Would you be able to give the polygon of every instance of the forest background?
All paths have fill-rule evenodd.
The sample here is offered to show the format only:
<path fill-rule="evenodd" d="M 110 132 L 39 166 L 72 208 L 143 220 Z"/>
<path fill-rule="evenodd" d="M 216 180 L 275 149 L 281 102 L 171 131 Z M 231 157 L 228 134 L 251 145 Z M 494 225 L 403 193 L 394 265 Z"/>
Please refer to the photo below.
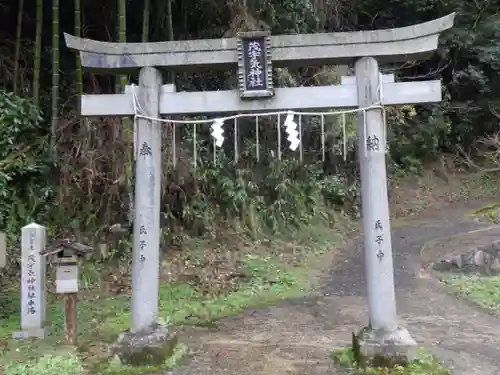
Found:
<path fill-rule="evenodd" d="M 426 162 L 446 153 L 478 152 L 478 137 L 490 136 L 487 149 L 492 150 L 499 117 L 500 21 L 496 1 L 423 0 L 378 2 L 370 0 L 342 1 L 233 1 L 221 3 L 206 0 L 193 2 L 136 0 L 93 2 L 82 0 L 71 2 L 46 1 L 26 2 L 0 1 L 2 23 L 0 44 L 1 172 L 0 230 L 18 234 L 20 225 L 35 219 L 52 227 L 88 232 L 117 223 L 126 223 L 133 184 L 133 161 L 131 157 L 131 121 L 111 118 L 83 120 L 78 116 L 78 94 L 120 92 L 126 83 L 135 81 L 137 77 L 114 77 L 83 73 L 75 53 L 65 48 L 62 31 L 102 41 L 155 41 L 229 37 L 240 31 L 265 28 L 276 34 L 366 30 L 407 26 L 430 20 L 457 10 L 456 26 L 442 38 L 438 51 L 431 60 L 383 67 L 385 72 L 394 72 L 398 80 L 443 79 L 443 102 L 439 104 L 389 108 L 388 124 L 391 168 L 412 173 L 419 171 Z M 307 189 L 320 190 L 326 200 L 338 206 L 357 199 L 355 144 L 353 125 L 349 134 L 347 161 L 343 161 L 341 133 L 336 119 L 327 127 L 328 165 L 321 165 L 318 119 L 306 119 L 304 138 L 307 168 L 303 168 L 289 152 L 282 163 L 275 163 L 276 127 L 271 119 L 261 127 L 261 161 L 255 163 L 255 136 L 250 130 L 241 132 L 239 140 L 244 152 L 238 166 L 229 162 L 232 158 L 231 142 L 225 142 L 226 161 L 213 166 L 207 127 L 199 143 L 199 168 L 192 174 L 192 130 L 184 126 L 178 139 L 180 164 L 174 174 L 171 167 L 171 129 L 165 127 L 165 182 L 175 182 L 189 188 L 185 213 L 186 229 L 206 229 L 218 217 L 245 221 L 255 213 L 264 225 L 274 230 L 286 222 L 301 222 L 314 205 Z M 234 72 L 203 71 L 192 74 L 166 75 L 166 82 L 174 79 L 179 90 L 211 90 L 235 86 Z M 334 67 L 279 69 L 275 79 L 283 86 L 337 83 L 339 78 Z"/>

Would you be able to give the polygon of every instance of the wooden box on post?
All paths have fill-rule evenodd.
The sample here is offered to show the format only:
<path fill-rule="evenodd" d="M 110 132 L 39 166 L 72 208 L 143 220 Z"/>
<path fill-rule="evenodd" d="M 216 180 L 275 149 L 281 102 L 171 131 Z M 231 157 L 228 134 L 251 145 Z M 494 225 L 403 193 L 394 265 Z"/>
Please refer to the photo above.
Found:
<path fill-rule="evenodd" d="M 65 329 L 65 338 L 68 344 L 76 344 L 77 308 L 78 278 L 78 267 L 81 259 L 87 258 L 91 254 L 92 248 L 88 246 L 77 243 L 73 243 L 66 241 L 61 243 L 53 250 L 41 253 L 44 256 L 49 257 L 48 261 L 56 266 L 56 293 L 64 295 Z"/>
<path fill-rule="evenodd" d="M 77 243 L 68 242 L 59 243 L 56 248 L 49 251 L 42 252 L 41 255 L 46 256 L 49 263 L 56 266 L 56 293 L 61 294 L 74 293 L 78 293 L 78 266 L 81 258 L 86 258 L 91 254 L 92 248 L 88 246 Z"/>

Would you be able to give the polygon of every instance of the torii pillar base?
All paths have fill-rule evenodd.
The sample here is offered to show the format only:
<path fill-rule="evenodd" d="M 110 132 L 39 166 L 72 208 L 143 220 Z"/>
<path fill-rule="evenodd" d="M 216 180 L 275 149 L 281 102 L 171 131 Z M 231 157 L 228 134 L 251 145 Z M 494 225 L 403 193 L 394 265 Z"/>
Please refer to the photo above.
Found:
<path fill-rule="evenodd" d="M 404 365 L 411 361 L 416 357 L 417 351 L 417 344 L 405 327 L 399 327 L 393 331 L 375 330 L 365 326 L 357 335 L 353 333 L 353 338 L 352 347 L 355 355 L 356 361 L 361 368 L 372 367 L 391 367 L 398 364 Z"/>
<path fill-rule="evenodd" d="M 177 335 L 161 325 L 155 325 L 149 329 L 141 332 L 137 332 L 133 333 L 129 332 L 122 333 L 119 337 L 117 341 L 112 347 L 112 354 L 123 364 L 133 366 L 160 365 L 162 364 L 173 355 L 178 342 Z"/>

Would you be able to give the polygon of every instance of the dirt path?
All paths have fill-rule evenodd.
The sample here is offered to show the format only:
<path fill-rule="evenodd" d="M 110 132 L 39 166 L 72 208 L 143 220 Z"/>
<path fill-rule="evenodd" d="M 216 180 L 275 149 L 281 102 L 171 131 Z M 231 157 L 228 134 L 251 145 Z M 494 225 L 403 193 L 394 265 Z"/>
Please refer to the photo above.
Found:
<path fill-rule="evenodd" d="M 192 360 L 184 367 L 168 373 L 172 375 L 259 375 L 283 375 L 287 374 L 306 375 L 342 374 L 341 370 L 335 369 L 328 356 L 333 348 L 349 345 L 352 332 L 366 324 L 367 314 L 360 241 L 358 240 L 337 257 L 324 277 L 322 286 L 314 296 L 285 302 L 270 308 L 249 311 L 243 315 L 222 320 L 214 329 L 189 329 L 182 333 L 181 338 L 194 351 Z M 488 226 L 466 218 L 463 213 L 472 208 L 463 206 L 458 208 L 451 207 L 438 213 L 408 221 L 408 226 L 398 228 L 393 231 L 393 241 L 398 310 L 401 319 L 419 344 L 431 350 L 459 375 L 495 375 L 500 373 L 500 320 L 450 295 L 430 277 L 421 271 L 420 251 L 425 244 L 438 238 L 451 237 Z"/>

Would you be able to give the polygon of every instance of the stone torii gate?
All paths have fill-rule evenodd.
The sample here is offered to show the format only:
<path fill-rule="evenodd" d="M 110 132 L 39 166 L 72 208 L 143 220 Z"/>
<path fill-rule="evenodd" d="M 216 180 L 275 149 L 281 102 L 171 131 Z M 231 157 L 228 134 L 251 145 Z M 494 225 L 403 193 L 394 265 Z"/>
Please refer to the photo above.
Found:
<path fill-rule="evenodd" d="M 210 113 L 254 113 L 285 110 L 311 110 L 353 107 L 366 108 L 377 104 L 390 105 L 441 102 L 441 84 L 439 80 L 395 83 L 392 75 L 381 76 L 378 63 L 383 63 L 425 59 L 436 50 L 440 33 L 453 27 L 454 13 L 438 19 L 413 26 L 394 29 L 354 32 L 272 36 L 264 32 L 243 33 L 236 38 L 148 43 L 110 43 L 78 38 L 65 33 L 67 46 L 79 52 L 83 67 L 88 71 L 113 74 L 132 72 L 139 69 L 138 102 L 147 117 L 156 119 L 163 115 L 200 115 Z M 385 158 L 386 149 L 383 112 L 381 107 L 374 107 L 358 114 L 359 158 L 361 173 L 363 225 L 369 312 L 369 329 L 362 330 L 363 352 L 368 355 L 416 344 L 408 332 L 397 324 Z M 158 121 L 139 118 L 137 126 L 137 140 L 134 238 L 133 243 L 131 336 L 154 334 L 158 310 L 161 150 L 160 125 Z M 356 77 L 342 77 L 342 84 L 316 87 L 272 88 L 272 67 L 304 66 L 354 63 Z M 174 85 L 163 85 L 160 67 L 169 71 L 180 72 L 199 68 L 238 69 L 239 89 L 226 91 L 176 92 Z M 83 95 L 81 99 L 81 115 L 86 116 L 131 116 L 136 114 L 134 96 L 129 88 L 124 94 L 96 95 Z M 251 70 L 250 62 L 252 47 L 262 52 L 257 61 L 262 69 L 257 73 Z"/>

